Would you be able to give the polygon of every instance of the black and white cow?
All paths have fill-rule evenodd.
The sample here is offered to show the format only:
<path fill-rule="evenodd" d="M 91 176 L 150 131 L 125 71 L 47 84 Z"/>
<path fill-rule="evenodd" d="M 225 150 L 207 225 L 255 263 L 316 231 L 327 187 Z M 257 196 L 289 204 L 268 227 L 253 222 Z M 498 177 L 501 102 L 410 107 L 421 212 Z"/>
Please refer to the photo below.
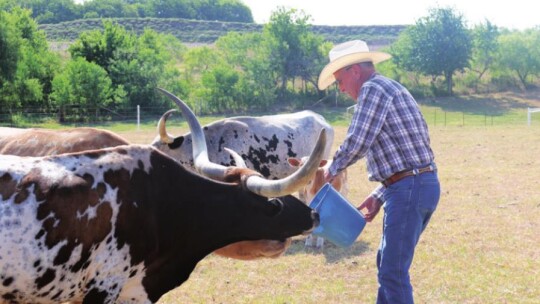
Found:
<path fill-rule="evenodd" d="M 221 119 L 204 126 L 203 128 L 207 142 L 209 159 L 213 162 L 228 166 L 237 164 L 224 150 L 225 147 L 237 152 L 244 160 L 248 168 L 253 169 L 270 179 L 278 179 L 289 175 L 297 169 L 290 166 L 287 160 L 290 157 L 300 158 L 308 155 L 313 148 L 320 130 L 326 129 L 327 137 L 327 144 L 323 157 L 327 159 L 332 151 L 332 144 L 334 136 L 333 128 L 322 116 L 309 110 L 287 114 L 260 116 L 244 116 Z M 189 133 L 176 137 L 169 135 L 166 130 L 166 122 L 168 118 L 175 110 L 170 110 L 163 115 L 158 124 L 158 135 L 151 144 L 155 147 L 169 155 L 184 165 L 193 168 L 192 145 L 191 133 Z"/>
<path fill-rule="evenodd" d="M 198 262 L 211 252 L 226 245 L 243 240 L 272 239 L 278 240 L 308 232 L 318 223 L 318 215 L 294 197 L 287 194 L 297 190 L 313 175 L 322 157 L 325 143 L 325 133 L 323 129 L 308 165 L 283 180 L 266 180 L 253 170 L 228 167 L 225 173 L 241 183 L 230 183 L 214 181 L 186 169 L 171 158 L 151 146 L 131 145 L 40 158 L 0 155 L 0 303 L 44 303 L 69 301 L 88 303 L 151 303 L 186 280 Z M 213 168 L 211 164 L 203 164 L 204 156 L 202 161 L 194 161 L 204 168 Z"/>

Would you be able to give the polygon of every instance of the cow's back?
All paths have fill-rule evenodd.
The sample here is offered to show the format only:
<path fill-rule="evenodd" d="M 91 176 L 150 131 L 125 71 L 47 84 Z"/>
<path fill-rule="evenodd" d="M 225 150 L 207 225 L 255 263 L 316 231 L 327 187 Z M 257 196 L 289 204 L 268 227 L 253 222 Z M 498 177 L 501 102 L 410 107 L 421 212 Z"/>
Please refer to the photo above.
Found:
<path fill-rule="evenodd" d="M 0 128 L 0 154 L 8 154 L 22 156 L 45 156 L 52 155 L 111 147 L 128 144 L 126 140 L 110 131 L 99 129 L 85 127 L 62 130 L 51 130 L 34 128 L 28 129 L 6 128 Z"/>

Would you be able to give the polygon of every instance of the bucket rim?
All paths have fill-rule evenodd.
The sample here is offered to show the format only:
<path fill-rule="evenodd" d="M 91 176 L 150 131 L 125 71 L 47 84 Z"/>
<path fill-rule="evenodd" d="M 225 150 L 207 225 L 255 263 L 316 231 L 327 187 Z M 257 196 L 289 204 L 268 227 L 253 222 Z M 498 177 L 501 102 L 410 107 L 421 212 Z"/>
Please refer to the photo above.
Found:
<path fill-rule="evenodd" d="M 318 199 L 313 206 L 309 206 L 316 211 L 318 211 L 318 210 L 322 204 L 329 190 L 330 190 L 331 184 L 327 182 L 327 184 L 326 182 L 320 190 L 316 193 L 315 198 Z"/>

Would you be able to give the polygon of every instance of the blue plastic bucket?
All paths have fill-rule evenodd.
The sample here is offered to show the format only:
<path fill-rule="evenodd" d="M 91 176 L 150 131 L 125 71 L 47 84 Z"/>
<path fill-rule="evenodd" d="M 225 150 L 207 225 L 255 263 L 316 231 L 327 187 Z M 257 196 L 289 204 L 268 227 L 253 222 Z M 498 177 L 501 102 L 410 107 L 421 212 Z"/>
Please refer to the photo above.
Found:
<path fill-rule="evenodd" d="M 365 226 L 366 222 L 362 214 L 352 205 L 334 188 L 327 182 L 316 194 L 309 207 L 317 211 L 320 216 L 320 224 L 311 234 L 322 237 L 341 247 L 347 247 L 353 244 Z"/>

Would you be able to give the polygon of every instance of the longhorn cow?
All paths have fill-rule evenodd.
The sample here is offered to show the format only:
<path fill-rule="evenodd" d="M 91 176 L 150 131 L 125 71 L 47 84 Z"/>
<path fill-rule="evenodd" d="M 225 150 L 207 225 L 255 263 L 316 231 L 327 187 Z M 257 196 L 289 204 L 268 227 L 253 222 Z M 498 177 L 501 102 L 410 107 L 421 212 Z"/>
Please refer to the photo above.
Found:
<path fill-rule="evenodd" d="M 162 295 L 186 281 L 197 263 L 214 250 L 238 241 L 264 239 L 281 239 L 308 232 L 318 224 L 318 215 L 290 194 L 307 182 L 313 175 L 321 159 L 325 145 L 325 130 L 322 130 L 308 164 L 287 178 L 279 180 L 267 180 L 254 171 L 246 168 L 224 167 L 207 162 L 207 152 L 201 144 L 194 162 L 200 171 L 208 175 L 220 175 L 223 180 L 233 179 L 233 183 L 214 181 L 188 170 L 166 155 L 150 146 L 132 145 L 45 157 L 0 156 L 0 277 L 0 300 L 9 303 L 43 303 L 67 301 L 89 303 L 150 303 L 158 301 Z M 203 132 L 194 131 L 194 142 L 204 143 Z"/>

